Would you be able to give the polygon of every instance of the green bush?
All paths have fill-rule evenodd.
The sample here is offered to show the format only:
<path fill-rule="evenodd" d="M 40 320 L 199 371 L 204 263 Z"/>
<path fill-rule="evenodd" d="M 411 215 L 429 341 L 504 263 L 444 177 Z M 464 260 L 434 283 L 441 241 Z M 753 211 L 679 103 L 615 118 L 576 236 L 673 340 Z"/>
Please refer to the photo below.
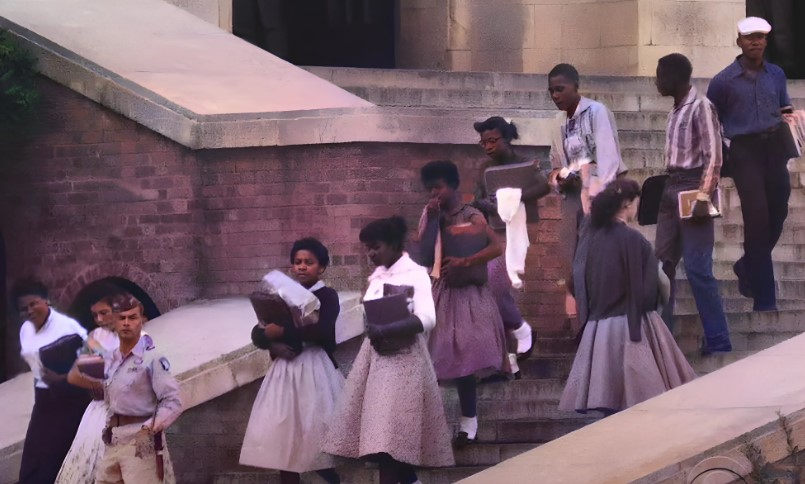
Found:
<path fill-rule="evenodd" d="M 34 82 L 36 74 L 36 59 L 16 42 L 7 31 L 0 30 L 0 141 L 18 140 L 27 133 L 33 119 L 37 102 L 39 98 Z"/>

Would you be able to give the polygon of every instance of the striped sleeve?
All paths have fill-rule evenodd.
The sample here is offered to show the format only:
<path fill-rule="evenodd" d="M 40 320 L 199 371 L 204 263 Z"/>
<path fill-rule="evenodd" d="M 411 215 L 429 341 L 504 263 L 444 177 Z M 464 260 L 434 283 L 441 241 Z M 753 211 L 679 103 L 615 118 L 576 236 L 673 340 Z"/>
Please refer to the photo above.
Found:
<path fill-rule="evenodd" d="M 699 190 L 708 195 L 712 195 L 718 185 L 720 176 L 720 172 L 723 161 L 721 129 L 720 123 L 715 109 L 712 103 L 706 99 L 700 99 L 696 112 L 695 119 L 701 145 L 704 168 Z"/>

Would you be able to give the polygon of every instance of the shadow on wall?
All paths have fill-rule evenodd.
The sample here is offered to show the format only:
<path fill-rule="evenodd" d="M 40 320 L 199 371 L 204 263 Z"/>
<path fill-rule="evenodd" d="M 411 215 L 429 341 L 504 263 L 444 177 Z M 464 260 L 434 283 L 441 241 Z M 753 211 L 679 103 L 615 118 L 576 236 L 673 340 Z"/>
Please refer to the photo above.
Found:
<path fill-rule="evenodd" d="M 0 233 L 0 382 L 6 381 L 9 376 L 10 363 L 10 343 L 8 340 L 11 335 L 9 329 L 9 315 L 7 281 L 7 272 L 5 242 L 2 233 Z"/>
<path fill-rule="evenodd" d="M 145 316 L 150 320 L 162 315 L 151 297 L 139 286 L 133 282 L 127 279 L 118 277 L 106 277 L 95 281 L 83 287 L 75 297 L 67 312 L 71 316 L 81 323 L 86 329 L 91 330 L 96 327 L 90 311 L 90 306 L 95 302 L 94 300 L 101 291 L 111 286 L 131 294 L 141 301 L 144 307 Z"/>

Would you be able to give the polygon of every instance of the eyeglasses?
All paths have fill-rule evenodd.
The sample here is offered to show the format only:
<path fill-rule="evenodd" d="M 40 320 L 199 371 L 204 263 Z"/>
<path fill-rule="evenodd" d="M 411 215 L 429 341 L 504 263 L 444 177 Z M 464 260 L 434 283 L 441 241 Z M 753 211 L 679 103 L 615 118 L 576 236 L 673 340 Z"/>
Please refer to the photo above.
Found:
<path fill-rule="evenodd" d="M 480 147 L 484 147 L 487 145 L 493 145 L 497 143 L 503 137 L 495 137 L 497 138 L 492 138 L 484 139 L 479 142 Z"/>

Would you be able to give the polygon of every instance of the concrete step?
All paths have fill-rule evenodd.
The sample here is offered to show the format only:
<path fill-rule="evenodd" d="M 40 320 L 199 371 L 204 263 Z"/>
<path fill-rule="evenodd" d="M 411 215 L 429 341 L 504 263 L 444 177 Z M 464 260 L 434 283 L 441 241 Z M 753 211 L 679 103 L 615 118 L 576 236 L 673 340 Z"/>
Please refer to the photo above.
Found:
<path fill-rule="evenodd" d="M 660 160 L 664 156 L 665 138 L 666 134 L 664 130 L 657 130 L 643 129 L 641 130 L 619 130 L 619 139 L 622 152 L 622 156 L 626 156 L 623 150 L 655 150 L 659 152 Z"/>
<path fill-rule="evenodd" d="M 600 417 L 589 417 L 570 419 L 513 419 L 491 422 L 479 421 L 478 437 L 480 442 L 515 443 L 523 443 L 546 442 L 552 440 L 598 420 Z"/>
<path fill-rule="evenodd" d="M 433 469 L 420 469 L 416 471 L 418 478 L 423 482 L 430 484 L 450 484 L 466 478 L 485 469 L 490 466 L 468 466 Z M 274 471 L 252 470 L 241 470 L 218 474 L 213 480 L 213 484 L 280 484 L 279 473 Z M 363 467 L 356 465 L 346 467 L 339 467 L 338 470 L 343 484 L 379 484 L 379 479 L 377 467 Z M 304 473 L 301 480 L 301 484 L 320 484 L 324 481 L 314 473 Z"/>
<path fill-rule="evenodd" d="M 753 299 L 743 298 L 735 293 L 726 293 L 722 292 L 722 297 L 724 308 L 728 318 L 734 314 L 748 313 L 753 311 Z M 690 295 L 677 299 L 675 306 L 675 315 L 694 315 L 698 313 L 695 302 Z M 779 310 L 794 310 L 805 311 L 805 306 L 802 299 L 783 299 L 778 297 L 777 304 Z"/>
<path fill-rule="evenodd" d="M 731 340 L 733 351 L 760 351 L 785 341 L 793 337 L 799 336 L 801 332 L 778 332 L 769 333 L 731 333 Z M 675 334 L 675 338 L 681 350 L 686 353 L 696 352 L 701 346 L 702 337 L 700 333 L 687 333 L 685 334 Z"/>
<path fill-rule="evenodd" d="M 546 74 L 503 73 L 497 72 L 468 72 L 429 70 L 371 69 L 332 67 L 303 67 L 314 74 L 340 86 L 357 85 L 366 85 L 431 88 L 523 90 L 546 90 L 548 81 Z M 657 94 L 653 76 L 634 76 L 630 77 L 612 76 L 582 76 L 581 90 L 613 92 Z M 793 97 L 805 97 L 805 81 L 788 80 L 788 93 Z M 706 91 L 709 79 L 696 78 L 693 83 L 701 93 Z"/>
<path fill-rule="evenodd" d="M 730 364 L 757 353 L 757 351 L 734 351 L 727 353 L 722 353 L 705 356 L 700 355 L 698 352 L 691 352 L 687 357 L 691 365 L 699 376 L 707 374 L 722 368 Z"/>
<path fill-rule="evenodd" d="M 775 278 L 784 280 L 789 279 L 805 279 L 805 262 L 799 261 L 794 262 L 790 261 L 783 262 L 781 261 L 774 261 Z M 720 280 L 736 280 L 737 278 L 733 270 L 733 261 L 715 260 L 713 266 L 713 271 L 716 278 Z M 679 278 L 685 278 L 684 264 L 680 264 L 678 275 Z M 782 238 L 793 238 L 794 234 L 785 231 Z"/>
<path fill-rule="evenodd" d="M 480 443 L 460 449 L 454 449 L 454 455 L 457 466 L 488 466 L 495 465 L 502 461 L 534 449 L 541 445 L 540 443 L 520 443 L 510 444 L 488 443 Z"/>
<path fill-rule="evenodd" d="M 573 353 L 551 355 L 538 353 L 526 360 L 518 363 L 524 379 L 547 379 L 551 378 L 562 379 L 566 378 L 572 365 L 575 354 Z"/>
<path fill-rule="evenodd" d="M 554 355 L 571 353 L 575 352 L 575 341 L 572 337 L 566 336 L 561 337 L 538 337 L 535 352 L 539 355 Z"/>
<path fill-rule="evenodd" d="M 797 279 L 778 279 L 776 281 L 777 295 L 778 299 L 789 300 L 801 300 L 805 306 L 805 280 Z M 744 298 L 739 293 L 737 279 L 723 279 L 719 281 L 719 285 L 723 299 L 733 299 Z M 689 299 L 693 297 L 692 290 L 689 284 L 685 283 L 677 284 L 677 297 L 681 299 Z"/>
<path fill-rule="evenodd" d="M 564 387 L 564 379 L 555 378 L 551 379 L 529 380 L 524 379 L 501 382 L 489 383 L 478 385 L 478 402 L 489 401 L 493 402 L 514 401 L 541 402 L 553 402 L 558 400 Z M 445 384 L 441 387 L 445 405 L 449 406 L 453 403 L 457 404 L 458 398 L 454 385 Z"/>
<path fill-rule="evenodd" d="M 478 415 L 479 421 L 488 422 L 496 422 L 514 419 L 533 419 L 537 418 L 549 420 L 576 420 L 585 416 L 572 412 L 566 412 L 558 410 L 560 392 L 555 400 L 545 400 L 507 399 L 498 401 L 490 400 L 479 400 L 478 405 Z M 450 400 L 445 400 L 445 414 L 450 424 L 458 431 L 458 424 L 461 415 L 457 397 L 451 397 Z"/>
<path fill-rule="evenodd" d="M 805 313 L 801 310 L 782 310 L 774 312 L 756 312 L 734 313 L 728 315 L 728 322 L 731 334 L 735 335 L 740 334 L 748 335 L 781 333 L 786 334 L 797 334 L 805 332 Z M 690 334 L 701 335 L 702 331 L 699 317 L 695 313 L 685 315 L 676 315 L 675 320 L 675 334 L 682 335 Z"/>

